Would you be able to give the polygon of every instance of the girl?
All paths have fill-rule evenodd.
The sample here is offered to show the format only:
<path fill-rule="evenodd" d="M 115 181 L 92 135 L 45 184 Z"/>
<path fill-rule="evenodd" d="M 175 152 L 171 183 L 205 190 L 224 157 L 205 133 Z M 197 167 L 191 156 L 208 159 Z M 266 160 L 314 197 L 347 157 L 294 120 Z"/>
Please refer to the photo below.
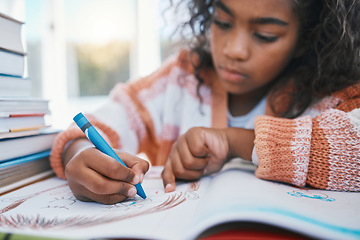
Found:
<path fill-rule="evenodd" d="M 308 184 L 323 189 L 360 191 L 359 155 L 360 131 L 360 84 L 360 58 L 359 54 L 360 36 L 357 24 L 360 19 L 360 5 L 358 0 L 218 0 L 187 1 L 191 19 L 182 26 L 190 26 L 194 36 L 188 50 L 184 50 L 151 75 L 125 85 L 118 84 L 111 92 L 109 102 L 102 108 L 87 116 L 117 152 L 129 168 L 124 167 L 113 159 L 94 149 L 77 126 L 72 126 L 60 134 L 54 145 L 51 156 L 52 167 L 59 177 L 67 178 L 74 195 L 81 200 L 102 202 L 108 204 L 121 201 L 136 194 L 135 184 L 141 181 L 149 166 L 147 162 L 133 155 L 140 152 L 146 153 L 153 165 L 165 165 L 163 179 L 166 192 L 175 190 L 175 178 L 192 180 L 219 170 L 227 160 L 233 157 L 240 157 L 258 164 L 256 175 L 261 178 L 285 182 L 301 186 Z"/>
<path fill-rule="evenodd" d="M 192 129 L 178 139 L 174 145 L 163 173 L 165 189 L 171 192 L 175 187 L 175 178 L 188 179 L 197 179 L 204 174 L 219 171 L 228 158 L 239 157 L 253 161 L 257 166 L 256 175 L 260 178 L 285 182 L 299 186 L 303 186 L 307 183 L 316 188 L 335 190 L 360 191 L 360 160 L 359 156 L 360 130 L 360 105 L 359 64 L 360 29 L 356 24 L 360 16 L 360 1 L 334 1 L 330 0 L 316 1 L 213 1 L 212 5 L 203 3 L 194 3 L 195 14 L 190 24 L 195 24 L 197 18 L 202 20 L 203 31 L 198 36 L 199 44 L 195 48 L 202 62 L 211 62 L 211 66 L 215 69 L 222 85 L 228 91 L 229 127 L 243 127 L 242 122 L 252 107 L 259 104 L 261 97 L 266 96 L 268 104 L 264 115 L 255 119 L 255 131 L 250 132 L 240 128 L 231 128 L 219 130 L 199 128 Z M 210 41 L 210 53 L 202 47 Z"/>

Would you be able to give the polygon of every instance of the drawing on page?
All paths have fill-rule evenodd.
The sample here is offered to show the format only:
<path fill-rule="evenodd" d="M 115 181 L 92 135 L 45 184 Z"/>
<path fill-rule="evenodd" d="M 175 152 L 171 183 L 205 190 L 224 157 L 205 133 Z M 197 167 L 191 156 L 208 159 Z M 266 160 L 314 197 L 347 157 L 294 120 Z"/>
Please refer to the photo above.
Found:
<path fill-rule="evenodd" d="M 71 196 L 67 197 L 68 196 L 64 196 L 60 197 L 55 197 L 53 200 L 49 201 L 48 205 L 42 208 L 49 208 L 47 209 L 54 208 L 60 208 L 68 210 L 71 209 L 68 207 L 76 203 L 77 199 L 76 200 L 75 196 Z"/>
<path fill-rule="evenodd" d="M 290 192 L 286 192 L 291 196 L 293 196 L 299 198 L 303 198 L 316 199 L 327 202 L 333 202 L 336 200 L 333 198 L 328 196 L 327 194 L 323 193 L 310 195 L 299 191 L 294 191 Z"/>
<path fill-rule="evenodd" d="M 1 202 L 7 203 L 5 202 L 11 202 L 10 204 L 0 210 L 0 214 L 3 214 L 11 210 L 15 209 L 24 203 L 28 200 L 37 196 L 44 193 L 57 189 L 68 185 L 66 184 L 64 184 L 59 186 L 47 189 L 34 193 L 30 195 L 25 196 L 16 198 L 17 199 L 9 198 L 1 199 Z"/>
<path fill-rule="evenodd" d="M 114 210 L 127 211 L 135 209 L 141 209 L 147 206 L 147 205 L 151 205 L 153 203 L 153 199 L 150 197 L 145 198 L 147 199 L 137 198 L 130 198 L 122 202 L 110 205 L 106 205 L 103 207 L 104 209 L 114 211 Z"/>
<path fill-rule="evenodd" d="M 22 198 L 11 201 L 7 199 L 2 200 L 2 202 L 11 202 L 7 206 L 2 208 L 0 215 L 0 227 L 8 228 L 40 230 L 43 229 L 56 229 L 89 227 L 109 223 L 121 221 L 136 217 L 168 210 L 173 208 L 187 201 L 199 198 L 196 192 L 200 185 L 198 181 L 188 184 L 187 190 L 170 193 L 164 193 L 159 187 L 147 188 L 148 193 L 148 198 L 144 200 L 139 197 L 137 198 L 129 199 L 125 202 L 111 205 L 104 205 L 96 203 L 85 203 L 77 200 L 72 194 L 67 184 L 58 186 L 44 190 Z M 22 212 L 20 208 L 25 206 L 27 200 L 32 199 L 41 205 L 35 215 L 28 215 Z M 59 211 L 71 212 L 71 215 L 66 214 L 62 218 L 61 214 L 55 216 L 49 213 L 49 209 Z M 86 206 L 88 210 L 86 214 L 82 212 L 77 212 L 77 209 Z"/>

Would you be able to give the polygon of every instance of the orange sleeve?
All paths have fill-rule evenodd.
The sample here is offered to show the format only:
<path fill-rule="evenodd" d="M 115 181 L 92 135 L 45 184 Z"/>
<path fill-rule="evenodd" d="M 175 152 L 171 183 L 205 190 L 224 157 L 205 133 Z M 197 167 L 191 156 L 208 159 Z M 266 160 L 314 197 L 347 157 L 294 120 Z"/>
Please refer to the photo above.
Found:
<path fill-rule="evenodd" d="M 279 118 L 268 116 L 259 116 L 255 121 L 255 131 L 256 137 L 255 141 L 256 153 L 258 158 L 259 166 L 255 173 L 257 177 L 265 179 L 289 183 L 301 187 L 305 186 L 308 169 L 310 153 L 310 148 L 312 128 L 312 122 L 310 117 L 304 117 L 294 120 Z"/>
<path fill-rule="evenodd" d="M 356 109 L 350 112 L 346 112 L 336 109 L 329 109 L 313 119 L 309 117 L 303 117 L 295 119 L 287 119 L 265 116 L 259 116 L 256 120 L 255 125 L 256 141 L 255 139 L 256 148 L 259 164 L 256 174 L 259 178 L 289 183 L 301 187 L 307 184 L 320 189 L 343 191 L 360 191 L 360 160 L 359 156 L 360 136 L 360 109 Z"/>
<path fill-rule="evenodd" d="M 69 128 L 59 134 L 55 140 L 54 144 L 51 151 L 50 158 L 50 163 L 52 168 L 55 173 L 59 178 L 66 179 L 66 176 L 64 171 L 64 167 L 62 161 L 62 154 L 67 144 L 73 140 L 79 138 L 83 138 L 86 136 L 76 124 L 72 124 Z M 94 117 L 87 115 L 87 117 L 92 124 L 101 134 L 110 145 L 111 147 L 115 148 L 119 148 L 119 138 L 118 134 L 109 127 L 103 123 L 96 120 Z"/>

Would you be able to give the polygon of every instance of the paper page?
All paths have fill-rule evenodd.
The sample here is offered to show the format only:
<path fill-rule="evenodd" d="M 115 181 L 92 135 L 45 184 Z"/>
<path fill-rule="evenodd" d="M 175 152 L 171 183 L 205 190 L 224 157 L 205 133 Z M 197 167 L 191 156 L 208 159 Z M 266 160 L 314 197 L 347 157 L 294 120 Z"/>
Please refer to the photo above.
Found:
<path fill-rule="evenodd" d="M 300 189 L 283 184 L 256 179 L 253 168 L 244 168 L 229 170 L 202 179 L 198 182 L 186 183 L 178 183 L 176 191 L 172 193 L 164 193 L 162 182 L 160 176 L 161 168 L 152 167 L 146 176 L 142 185 L 148 197 L 144 200 L 139 197 L 118 204 L 110 205 L 82 202 L 76 199 L 71 192 L 66 182 L 57 178 L 52 178 L 23 188 L 0 197 L 0 231 L 53 237 L 74 238 L 112 238 L 193 239 L 206 229 L 218 223 L 234 220 L 262 222 L 309 234 L 314 237 L 330 239 L 360 239 L 360 193 L 336 192 Z"/>
<path fill-rule="evenodd" d="M 211 186 L 203 197 L 206 201 L 202 202 L 194 215 L 195 215 L 193 231 L 189 232 L 189 236 L 199 234 L 205 229 L 220 222 L 233 221 L 253 221 L 286 228 L 301 233 L 318 238 L 333 239 L 360 239 L 360 193 L 343 192 L 303 189 L 290 186 L 285 184 L 272 182 L 259 179 L 254 176 L 254 171 L 237 169 L 239 170 L 229 170 L 216 175 L 208 185 Z"/>
<path fill-rule="evenodd" d="M 147 196 L 145 200 L 139 197 L 121 203 L 110 205 L 105 205 L 97 203 L 81 202 L 74 197 L 66 182 L 55 177 L 23 188 L 16 191 L 0 197 L 0 231 L 42 236 L 72 238 L 87 238 L 91 239 L 109 237 L 138 238 L 175 239 L 183 235 L 183 229 L 189 224 L 188 218 L 191 220 L 198 205 L 199 193 L 199 182 L 179 184 L 176 191 L 170 194 L 165 193 L 160 175 L 162 168 L 152 167 L 142 184 Z"/>

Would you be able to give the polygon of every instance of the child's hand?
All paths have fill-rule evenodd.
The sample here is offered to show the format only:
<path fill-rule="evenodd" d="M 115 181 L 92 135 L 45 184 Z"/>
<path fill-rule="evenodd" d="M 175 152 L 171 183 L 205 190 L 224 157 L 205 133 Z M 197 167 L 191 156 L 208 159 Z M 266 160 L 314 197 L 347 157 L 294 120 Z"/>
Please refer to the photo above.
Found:
<path fill-rule="evenodd" d="M 143 176 L 149 170 L 149 162 L 132 155 L 114 150 L 128 167 L 128 169 L 112 158 L 93 147 L 89 147 L 84 149 L 73 157 L 66 165 L 65 170 L 69 185 L 73 193 L 79 200 L 86 201 L 94 201 L 106 204 L 113 204 L 124 200 L 129 197 L 134 197 L 137 191 L 134 185 L 143 180 Z"/>
<path fill-rule="evenodd" d="M 209 174 L 220 170 L 225 163 L 229 156 L 229 145 L 225 129 L 214 129 L 199 127 L 192 128 L 183 135 L 174 143 L 162 174 L 163 182 L 165 187 L 165 191 L 168 192 L 175 190 L 175 179 L 195 180 L 200 178 L 203 174 Z"/>

